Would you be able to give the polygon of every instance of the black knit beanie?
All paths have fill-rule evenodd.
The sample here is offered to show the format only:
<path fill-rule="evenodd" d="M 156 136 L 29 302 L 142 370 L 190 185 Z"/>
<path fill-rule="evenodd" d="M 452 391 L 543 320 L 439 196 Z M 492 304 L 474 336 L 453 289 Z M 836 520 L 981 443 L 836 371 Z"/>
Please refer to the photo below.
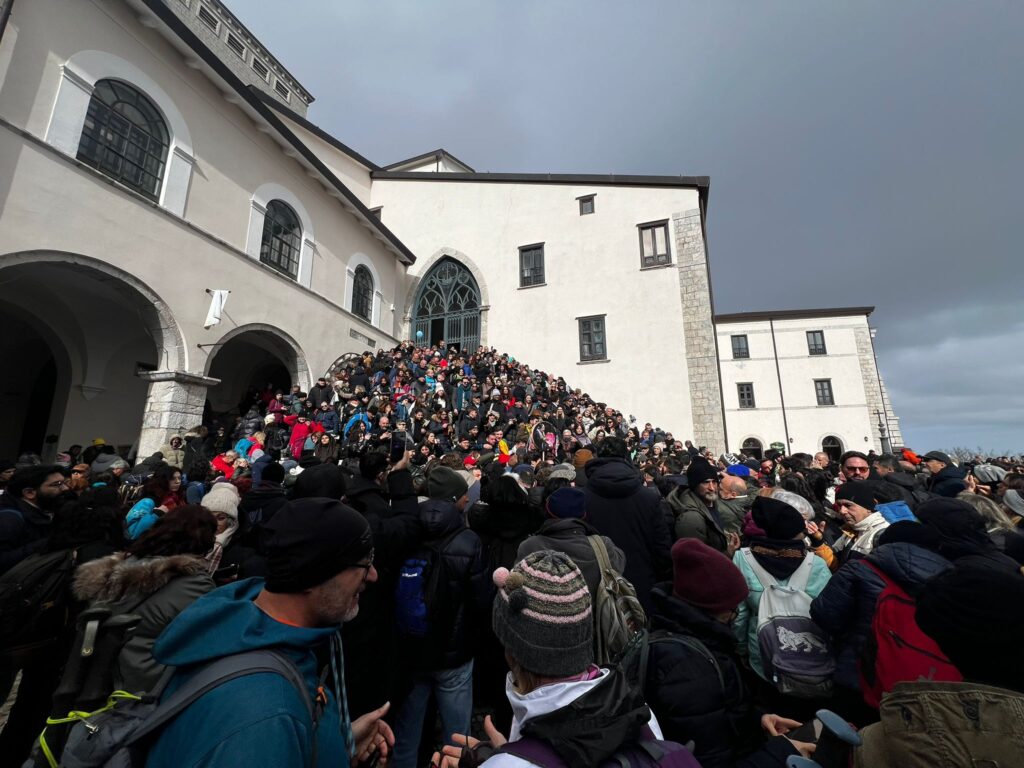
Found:
<path fill-rule="evenodd" d="M 688 487 L 692 489 L 701 483 L 710 480 L 719 480 L 719 470 L 711 465 L 706 459 L 695 458 L 686 469 L 686 474 Z"/>
<path fill-rule="evenodd" d="M 757 496 L 752 504 L 751 511 L 754 523 L 763 530 L 768 538 L 782 540 L 790 540 L 806 530 L 805 520 L 796 508 L 782 501 L 766 496 Z"/>
<path fill-rule="evenodd" d="M 276 593 L 296 593 L 321 584 L 347 568 L 357 564 L 369 556 L 373 549 L 373 540 L 369 525 L 360 513 L 337 500 L 325 498 L 303 498 L 286 503 L 265 526 L 267 555 L 266 590 Z"/>

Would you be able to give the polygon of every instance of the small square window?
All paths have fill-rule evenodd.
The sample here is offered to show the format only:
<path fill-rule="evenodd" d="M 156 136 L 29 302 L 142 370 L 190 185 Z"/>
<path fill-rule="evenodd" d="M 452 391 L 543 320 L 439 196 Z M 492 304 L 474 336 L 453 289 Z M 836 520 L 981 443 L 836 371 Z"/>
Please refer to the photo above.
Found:
<path fill-rule="evenodd" d="M 744 409 L 751 409 L 755 408 L 754 392 L 752 383 L 738 383 L 737 388 L 739 408 Z"/>
<path fill-rule="evenodd" d="M 200 3 L 197 14 L 199 19 L 215 33 L 219 32 L 220 25 L 220 21 L 216 14 L 205 6 Z"/>
<path fill-rule="evenodd" d="M 263 79 L 269 81 L 269 68 L 261 61 L 253 56 L 251 64 L 253 71 Z"/>
<path fill-rule="evenodd" d="M 607 359 L 607 352 L 605 332 L 605 315 L 578 318 L 580 358 L 581 362 Z"/>
<path fill-rule="evenodd" d="M 731 339 L 733 359 L 745 359 L 750 357 L 748 343 L 748 339 L 746 335 L 733 335 Z"/>
<path fill-rule="evenodd" d="M 661 221 L 638 225 L 640 239 L 641 261 L 641 268 L 670 264 L 671 256 L 668 242 L 669 230 L 668 221 Z"/>
<path fill-rule="evenodd" d="M 806 333 L 809 355 L 816 356 L 826 355 L 827 353 L 823 331 L 809 331 Z"/>
<path fill-rule="evenodd" d="M 579 204 L 579 212 L 581 216 L 595 213 L 595 194 L 578 198 Z"/>
<path fill-rule="evenodd" d="M 835 405 L 831 381 L 830 379 L 816 379 L 814 382 L 817 405 L 822 406 L 831 406 Z"/>
<path fill-rule="evenodd" d="M 520 276 L 520 287 L 525 288 L 545 284 L 544 244 L 540 244 L 520 247 L 519 252 Z"/>

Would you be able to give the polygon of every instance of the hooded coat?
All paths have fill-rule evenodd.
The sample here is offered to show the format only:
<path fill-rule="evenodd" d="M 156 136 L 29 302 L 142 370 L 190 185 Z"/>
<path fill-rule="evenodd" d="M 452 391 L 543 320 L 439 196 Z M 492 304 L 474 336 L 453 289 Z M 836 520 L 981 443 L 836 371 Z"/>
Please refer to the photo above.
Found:
<path fill-rule="evenodd" d="M 735 639 L 729 627 L 673 595 L 671 582 L 657 585 L 651 593 L 656 608 L 651 620 L 651 631 L 664 631 L 698 640 L 713 656 L 722 675 L 721 680 L 703 653 L 681 642 L 657 642 L 650 645 L 645 692 L 646 700 L 656 715 L 667 739 L 681 743 L 695 741 L 694 753 L 703 768 L 731 768 L 737 755 L 760 742 L 758 725 L 748 688 L 744 686 L 735 652 Z"/>
<path fill-rule="evenodd" d="M 927 580 L 951 567 L 951 563 L 941 555 L 909 542 L 893 542 L 876 548 L 865 558 L 851 560 L 834 573 L 828 583 L 811 604 L 811 617 L 819 627 L 831 636 L 838 650 L 835 680 L 838 685 L 855 690 L 860 688 L 859 661 L 872 633 L 872 623 L 878 598 L 885 587 L 883 580 L 867 563 L 871 562 L 913 597 Z"/>
<path fill-rule="evenodd" d="M 967 488 L 964 480 L 966 473 L 964 469 L 953 465 L 946 465 L 928 480 L 928 491 L 939 496 L 953 498 Z"/>
<path fill-rule="evenodd" d="M 600 535 L 596 529 L 583 519 L 559 519 L 547 518 L 536 534 L 527 538 L 519 545 L 516 557 L 517 562 L 532 553 L 544 550 L 554 550 L 564 553 L 579 567 L 592 595 L 595 595 L 601 580 L 601 575 L 594 550 L 589 539 L 590 536 Z M 625 568 L 626 560 L 624 553 L 608 536 L 601 536 L 613 569 L 621 574 Z"/>
<path fill-rule="evenodd" d="M 175 617 L 198 598 L 215 587 L 208 573 L 208 564 L 202 557 L 186 554 L 140 559 L 130 557 L 124 553 L 117 553 L 82 565 L 76 571 L 73 583 L 73 593 L 77 599 L 91 604 L 111 604 L 114 613 L 130 613 L 138 615 L 141 621 L 122 649 L 117 659 L 114 679 L 116 688 L 136 693 L 150 691 L 158 681 L 164 666 L 153 657 L 153 646 L 160 634 Z"/>
<path fill-rule="evenodd" d="M 312 766 L 313 738 L 317 739 L 317 765 L 345 768 L 350 764 L 340 726 L 340 708 L 330 685 L 323 688 L 326 701 L 314 734 L 305 705 L 294 688 L 284 677 L 274 673 L 258 673 L 228 682 L 206 693 L 182 712 L 161 733 L 148 753 L 147 768 L 213 768 L 226 765 L 249 766 L 263 765 Z M 320 678 L 316 652 L 327 649 L 338 627 L 316 628 L 297 627 L 275 621 L 253 603 L 263 586 L 263 579 L 248 579 L 224 586 L 196 601 L 172 622 L 153 649 L 159 663 L 178 667 L 165 695 L 169 695 L 204 664 L 228 655 L 262 648 L 282 653 L 295 664 L 306 680 L 309 698 L 316 696 Z M 341 668 L 331 655 L 336 669 Z"/>
<path fill-rule="evenodd" d="M 663 507 L 660 495 L 656 489 L 644 487 L 639 471 L 623 458 L 603 457 L 592 460 L 586 464 L 587 485 L 585 489 L 587 518 L 591 525 L 621 548 L 626 558 L 623 576 L 632 583 L 646 612 L 650 612 L 653 606 L 649 592 L 658 581 L 671 578 L 672 568 L 670 556 L 672 541 L 670 533 L 670 513 Z"/>
<path fill-rule="evenodd" d="M 666 500 L 672 511 L 675 521 L 674 525 L 675 539 L 694 538 L 725 554 L 729 548 L 724 525 L 725 522 L 717 498 L 713 508 L 709 508 L 692 489 L 679 486 L 672 490 Z"/>

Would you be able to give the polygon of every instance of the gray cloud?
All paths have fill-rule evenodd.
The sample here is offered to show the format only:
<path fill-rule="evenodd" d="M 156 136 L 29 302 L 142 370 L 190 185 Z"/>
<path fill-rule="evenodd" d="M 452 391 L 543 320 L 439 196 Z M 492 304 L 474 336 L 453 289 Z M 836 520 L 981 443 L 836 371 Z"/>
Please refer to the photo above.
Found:
<path fill-rule="evenodd" d="M 1024 109 L 1019 94 L 1024 62 L 1024 4 L 939 2 L 771 3 L 594 0 L 584 3 L 378 0 L 372 3 L 297 2 L 284 8 L 271 0 L 231 0 L 232 9 L 317 97 L 310 118 L 382 165 L 441 146 L 481 170 L 710 174 L 709 239 L 718 311 L 876 304 L 877 352 L 908 442 L 917 447 L 960 444 L 1024 450 L 1021 366 L 1014 362 L 1024 338 L 1019 301 L 1016 227 L 1022 211 Z"/>

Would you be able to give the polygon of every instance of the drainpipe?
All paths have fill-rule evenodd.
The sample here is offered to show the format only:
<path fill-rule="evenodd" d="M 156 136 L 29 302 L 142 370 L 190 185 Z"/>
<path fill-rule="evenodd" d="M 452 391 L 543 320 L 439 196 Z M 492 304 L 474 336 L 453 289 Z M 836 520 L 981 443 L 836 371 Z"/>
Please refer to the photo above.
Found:
<path fill-rule="evenodd" d="M 782 414 L 786 445 L 786 452 L 787 456 L 791 451 L 791 446 L 788 428 L 788 421 L 787 417 L 778 355 L 777 350 L 773 319 L 769 318 L 773 350 L 773 355 L 775 363 Z"/>

